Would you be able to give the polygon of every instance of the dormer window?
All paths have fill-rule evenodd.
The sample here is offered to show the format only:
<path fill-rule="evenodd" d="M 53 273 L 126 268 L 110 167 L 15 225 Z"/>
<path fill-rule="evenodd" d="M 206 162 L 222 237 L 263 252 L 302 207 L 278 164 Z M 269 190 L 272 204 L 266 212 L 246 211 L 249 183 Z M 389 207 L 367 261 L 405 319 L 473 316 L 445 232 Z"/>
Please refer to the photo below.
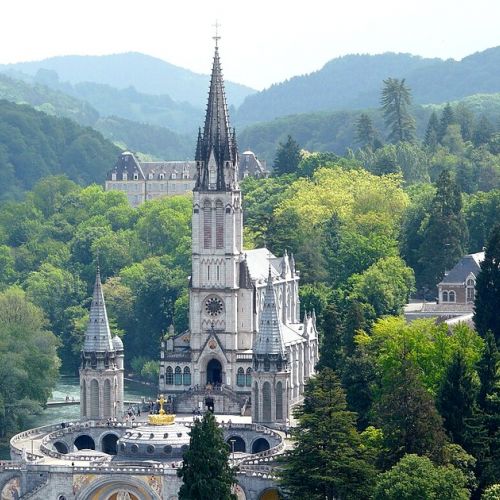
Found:
<path fill-rule="evenodd" d="M 159 179 L 162 180 L 164 179 L 164 174 L 162 173 L 159 174 Z"/>
<path fill-rule="evenodd" d="M 176 172 L 172 172 L 171 177 L 172 180 L 175 180 L 177 176 Z"/>
<path fill-rule="evenodd" d="M 116 171 L 115 173 L 114 171 L 111 175 L 111 177 L 112 181 L 116 181 L 117 179 Z"/>
<path fill-rule="evenodd" d="M 138 177 L 138 173 L 134 173 L 133 175 L 133 179 L 136 180 L 138 180 L 139 176 Z"/>
<path fill-rule="evenodd" d="M 149 173 L 148 178 L 149 180 L 153 180 L 154 176 L 153 177 L 153 173 Z"/>
<path fill-rule="evenodd" d="M 122 176 L 122 180 L 127 181 L 128 179 L 127 173 L 125 172 L 123 172 Z"/>

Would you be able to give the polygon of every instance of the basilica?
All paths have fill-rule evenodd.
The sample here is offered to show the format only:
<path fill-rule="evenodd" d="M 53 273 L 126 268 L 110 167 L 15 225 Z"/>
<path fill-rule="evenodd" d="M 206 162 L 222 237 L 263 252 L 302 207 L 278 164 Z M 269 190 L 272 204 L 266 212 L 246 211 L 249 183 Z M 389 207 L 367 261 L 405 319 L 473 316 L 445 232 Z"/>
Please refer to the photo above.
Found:
<path fill-rule="evenodd" d="M 238 155 L 235 131 L 230 128 L 218 48 L 216 45 L 204 127 L 199 131 L 195 157 L 196 167 L 196 182 L 193 192 L 192 231 L 192 271 L 189 288 L 189 331 L 169 335 L 162 344 L 159 383 L 160 391 L 170 396 L 175 412 L 211 409 L 218 413 L 251 414 L 254 422 L 285 423 L 290 415 L 290 408 L 301 399 L 306 381 L 313 372 L 318 359 L 318 341 L 314 312 L 300 319 L 299 284 L 300 272 L 296 269 L 293 255 L 274 256 L 267 248 L 243 250 L 243 203 L 238 181 Z"/>
<path fill-rule="evenodd" d="M 161 345 L 158 409 L 153 410 L 143 402 L 142 415 L 135 420 L 124 416 L 124 362 L 126 353 L 119 337 L 111 335 L 99 270 L 96 277 L 87 328 L 81 354 L 80 379 L 80 418 L 26 430 L 12 437 L 10 444 L 11 461 L 0 461 L 0 499 L 115 500 L 177 500 L 181 481 L 176 472 L 189 445 L 193 412 L 213 411 L 217 417 L 226 442 L 232 451 L 231 465 L 237 469 L 237 482 L 232 490 L 238 500 L 278 500 L 280 494 L 274 471 L 275 461 L 289 446 L 282 425 L 287 425 L 292 406 L 301 400 L 307 379 L 313 374 L 318 358 L 318 341 L 314 313 L 306 314 L 300 321 L 299 274 L 292 255 L 275 256 L 265 248 L 243 250 L 243 207 L 238 181 L 238 155 L 234 130 L 230 130 L 218 49 L 216 44 L 205 125 L 199 133 L 195 159 L 196 169 L 192 215 L 192 271 L 189 288 L 190 302 L 189 331 L 176 333 L 171 330 Z"/>

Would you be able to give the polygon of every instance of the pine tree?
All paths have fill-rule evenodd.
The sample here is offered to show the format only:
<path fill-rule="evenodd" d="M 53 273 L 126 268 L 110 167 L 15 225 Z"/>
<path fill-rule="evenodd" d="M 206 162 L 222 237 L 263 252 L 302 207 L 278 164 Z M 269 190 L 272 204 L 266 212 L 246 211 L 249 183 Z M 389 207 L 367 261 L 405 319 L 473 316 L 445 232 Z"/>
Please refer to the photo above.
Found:
<path fill-rule="evenodd" d="M 456 123 L 456 120 L 453 109 L 449 103 L 447 103 L 444 108 L 439 122 L 438 133 L 438 142 L 441 143 L 448 130 L 448 126 Z"/>
<path fill-rule="evenodd" d="M 439 127 L 439 121 L 437 115 L 435 111 L 433 111 L 429 119 L 425 134 L 424 143 L 432 151 L 434 151 L 438 143 Z"/>
<path fill-rule="evenodd" d="M 334 370 L 339 370 L 342 364 L 342 327 L 340 315 L 334 303 L 330 303 L 325 309 L 323 313 L 323 334 L 320 349 L 320 356 L 318 364 L 318 369 L 327 368 Z"/>
<path fill-rule="evenodd" d="M 362 147 L 368 147 L 373 149 L 375 142 L 377 134 L 372 121 L 370 117 L 366 113 L 362 113 L 359 117 L 356 122 L 356 142 Z"/>
<path fill-rule="evenodd" d="M 422 271 L 417 277 L 417 289 L 427 288 L 429 290 L 435 290 L 436 285 L 440 282 L 444 275 L 445 270 L 452 268 L 465 252 L 468 238 L 467 226 L 462 213 L 462 200 L 460 191 L 457 184 L 452 178 L 449 170 L 444 170 L 440 175 L 436 183 L 437 190 L 432 204 L 429 218 L 422 232 L 422 242 L 418 250 L 418 262 Z"/>
<path fill-rule="evenodd" d="M 236 483 L 235 473 L 229 464 L 229 449 L 223 438 L 223 434 L 212 413 L 208 412 L 202 418 L 195 421 L 190 433 L 190 443 L 189 448 L 184 455 L 182 468 L 178 470 L 178 476 L 184 480 L 179 492 L 179 500 L 203 500 L 207 499 L 236 500 L 236 496 L 231 491 L 232 486 Z"/>
<path fill-rule="evenodd" d="M 279 143 L 273 165 L 275 175 L 279 175 L 296 172 L 302 156 L 301 150 L 299 145 L 289 134 L 285 143 Z"/>
<path fill-rule="evenodd" d="M 487 144 L 492 137 L 495 131 L 493 126 L 486 116 L 482 115 L 477 124 L 473 137 L 473 142 L 475 146 L 479 146 L 483 144 Z"/>
<path fill-rule="evenodd" d="M 381 396 L 376 406 L 376 414 L 379 425 L 383 432 L 385 443 L 389 451 L 386 458 L 391 465 L 408 453 L 414 453 L 420 455 L 426 455 L 436 460 L 440 460 L 445 438 L 441 417 L 437 411 L 432 397 L 423 386 L 418 376 L 417 369 L 409 359 L 405 358 L 402 363 L 401 370 L 393 374 L 384 383 L 381 389 Z"/>
<path fill-rule="evenodd" d="M 453 359 L 448 369 L 444 380 L 439 392 L 437 400 L 437 407 L 443 419 L 443 425 L 454 444 L 455 443 L 463 446 L 466 440 L 464 434 L 466 431 L 465 421 L 472 416 L 477 393 L 477 388 L 474 382 L 474 375 L 468 367 L 466 361 L 463 351 L 457 351 L 454 355 Z"/>
<path fill-rule="evenodd" d="M 298 421 L 298 425 L 293 433 L 295 444 L 294 448 L 286 452 L 282 460 L 283 466 L 280 470 L 281 482 L 286 493 L 291 499 L 331 500 L 335 498 L 350 499 L 369 499 L 375 471 L 366 451 L 361 445 L 360 437 L 355 428 L 355 414 L 347 410 L 345 396 L 337 376 L 332 370 L 325 368 L 307 382 L 303 404 L 297 408 L 294 414 Z"/>
<path fill-rule="evenodd" d="M 383 80 L 384 85 L 381 95 L 381 103 L 386 125 L 390 130 L 388 138 L 391 142 L 395 143 L 405 141 L 413 142 L 415 135 L 415 120 L 410 114 L 408 108 L 411 104 L 411 90 L 405 83 L 405 79 L 388 78 L 387 80 Z"/>
<path fill-rule="evenodd" d="M 492 230 L 485 251 L 485 257 L 480 266 L 481 269 L 476 280 L 476 294 L 474 308 L 474 321 L 477 331 L 484 337 L 488 331 L 492 332 L 498 345 L 500 345 L 500 224 L 497 224 Z"/>

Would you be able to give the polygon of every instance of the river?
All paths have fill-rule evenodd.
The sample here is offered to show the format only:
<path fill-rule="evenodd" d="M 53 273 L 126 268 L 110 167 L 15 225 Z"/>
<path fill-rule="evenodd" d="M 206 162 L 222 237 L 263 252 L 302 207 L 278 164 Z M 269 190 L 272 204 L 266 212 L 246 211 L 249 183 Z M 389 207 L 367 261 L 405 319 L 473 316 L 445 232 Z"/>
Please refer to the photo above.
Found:
<path fill-rule="evenodd" d="M 27 422 L 26 429 L 64 421 L 73 421 L 79 419 L 80 411 L 79 405 L 65 405 L 63 406 L 52 406 L 45 409 L 38 415 L 32 415 L 27 418 Z M 80 399 L 79 377 L 61 376 L 54 390 L 50 399 L 63 401 L 66 397 Z M 147 399 L 156 398 L 157 394 L 155 387 L 145 385 L 125 379 L 124 396 L 124 401 L 139 401 L 143 397 Z M 0 443 L 0 459 L 9 459 L 10 457 L 8 445 Z"/>

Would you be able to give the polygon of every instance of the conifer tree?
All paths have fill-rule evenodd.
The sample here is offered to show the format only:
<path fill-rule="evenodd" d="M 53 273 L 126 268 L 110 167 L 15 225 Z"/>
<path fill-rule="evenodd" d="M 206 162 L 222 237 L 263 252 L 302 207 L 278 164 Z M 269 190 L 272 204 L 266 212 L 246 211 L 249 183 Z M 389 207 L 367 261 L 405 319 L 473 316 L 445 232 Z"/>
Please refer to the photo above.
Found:
<path fill-rule="evenodd" d="M 394 143 L 405 141 L 413 142 L 415 135 L 415 120 L 410 114 L 408 108 L 411 104 L 411 90 L 405 83 L 405 79 L 388 78 L 387 80 L 383 80 L 384 85 L 381 95 L 381 103 L 386 125 L 389 129 L 389 133 L 388 140 Z"/>
<path fill-rule="evenodd" d="M 492 137 L 495 131 L 493 126 L 486 116 L 482 115 L 477 124 L 473 137 L 473 142 L 475 146 L 479 146 L 483 144 L 487 144 Z"/>
<path fill-rule="evenodd" d="M 304 403 L 295 410 L 294 414 L 299 424 L 293 432 L 295 443 L 294 448 L 286 452 L 282 460 L 283 466 L 280 472 L 282 485 L 288 497 L 293 499 L 332 500 L 336 498 L 361 500 L 370 497 L 375 471 L 367 452 L 361 445 L 360 437 L 355 427 L 355 414 L 346 408 L 345 394 L 335 373 L 331 369 L 326 368 L 309 380 L 305 388 Z"/>
<path fill-rule="evenodd" d="M 448 126 L 456 123 L 456 121 L 453 109 L 449 103 L 447 103 L 444 108 L 439 122 L 438 135 L 438 142 L 441 143 L 448 130 Z"/>
<path fill-rule="evenodd" d="M 356 122 L 356 140 L 358 144 L 362 147 L 368 147 L 373 149 L 377 135 L 371 119 L 368 114 L 362 113 L 359 117 Z"/>
<path fill-rule="evenodd" d="M 278 175 L 292 173 L 296 172 L 302 156 L 301 150 L 299 145 L 289 134 L 285 143 L 279 143 L 273 165 L 275 175 Z"/>
<path fill-rule="evenodd" d="M 402 362 L 400 370 L 392 374 L 382 384 L 380 400 L 376 403 L 376 412 L 378 423 L 383 433 L 386 447 L 389 451 L 386 458 L 389 464 L 393 464 L 406 454 L 411 453 L 428 456 L 433 459 L 440 460 L 445 439 L 441 418 L 436 409 L 433 399 L 429 393 L 423 386 L 419 378 L 416 368 L 407 356 Z"/>
<path fill-rule="evenodd" d="M 485 257 L 480 266 L 481 269 L 476 280 L 476 294 L 474 308 L 474 321 L 477 331 L 484 337 L 488 331 L 492 332 L 498 345 L 500 345 L 500 224 L 497 224 L 492 230 L 485 251 Z"/>
<path fill-rule="evenodd" d="M 232 487 L 236 482 L 235 473 L 229 464 L 229 448 L 223 437 L 223 433 L 212 413 L 208 412 L 200 419 L 196 419 L 190 433 L 190 443 L 189 448 L 184 455 L 182 468 L 178 470 L 178 476 L 184 480 L 179 492 L 179 500 L 203 500 L 207 499 L 236 500 L 236 495 L 231 492 Z"/>
<path fill-rule="evenodd" d="M 425 134 L 424 143 L 432 151 L 434 151 L 439 141 L 438 139 L 439 133 L 439 121 L 437 115 L 435 111 L 433 111 L 429 119 Z"/>
<path fill-rule="evenodd" d="M 452 442 L 464 446 L 465 441 L 466 420 L 472 416 L 476 399 L 477 392 L 477 388 L 474 382 L 474 375 L 468 367 L 466 361 L 463 351 L 459 350 L 455 354 L 446 374 L 445 378 L 439 392 L 437 400 L 437 407 L 443 419 L 443 424 Z"/>
<path fill-rule="evenodd" d="M 334 303 L 330 303 L 325 309 L 323 313 L 323 334 L 320 349 L 320 356 L 318 364 L 318 369 L 326 368 L 330 368 L 334 370 L 339 370 L 342 364 L 342 327 L 340 315 Z"/>
<path fill-rule="evenodd" d="M 422 232 L 422 242 L 417 252 L 419 265 L 422 271 L 417 277 L 417 288 L 420 289 L 424 287 L 432 291 L 443 277 L 445 270 L 450 270 L 465 253 L 468 237 L 467 227 L 462 212 L 462 202 L 460 190 L 448 170 L 444 170 L 440 175 L 436 183 L 437 190 L 431 208 L 429 218 Z"/>

